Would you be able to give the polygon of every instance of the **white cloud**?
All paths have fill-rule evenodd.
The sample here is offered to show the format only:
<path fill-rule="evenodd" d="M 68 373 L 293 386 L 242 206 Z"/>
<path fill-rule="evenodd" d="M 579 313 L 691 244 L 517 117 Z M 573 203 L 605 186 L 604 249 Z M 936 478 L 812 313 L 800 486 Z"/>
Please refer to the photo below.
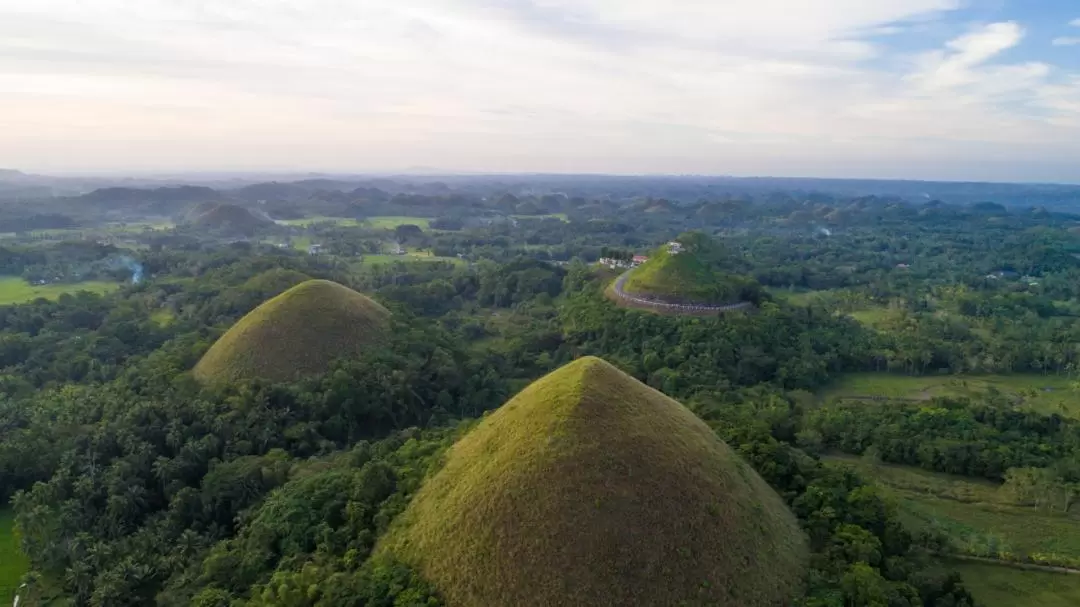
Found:
<path fill-rule="evenodd" d="M 866 172 L 865 158 L 880 159 L 882 172 L 926 165 L 929 159 L 956 160 L 958 153 L 981 155 L 989 142 L 1013 147 L 1075 145 L 1076 87 L 1047 63 L 1005 63 L 1005 52 L 1021 43 L 1024 28 L 1012 22 L 984 25 L 913 59 L 892 52 L 876 38 L 927 22 L 940 22 L 959 0 L 819 0 L 810 4 L 776 0 L 517 0 L 509 3 L 492 0 L 225 0 L 197 3 L 175 0 L 0 0 L 0 165 L 45 169 L 266 167 L 298 169 L 382 170 L 418 165 L 474 170 L 757 173 Z"/>
<path fill-rule="evenodd" d="M 1052 40 L 1053 45 L 1058 46 L 1071 46 L 1080 45 L 1080 37 L 1059 37 Z"/>
<path fill-rule="evenodd" d="M 1072 20 L 1069 25 L 1076 27 L 1080 27 L 1080 17 L 1076 19 Z"/>

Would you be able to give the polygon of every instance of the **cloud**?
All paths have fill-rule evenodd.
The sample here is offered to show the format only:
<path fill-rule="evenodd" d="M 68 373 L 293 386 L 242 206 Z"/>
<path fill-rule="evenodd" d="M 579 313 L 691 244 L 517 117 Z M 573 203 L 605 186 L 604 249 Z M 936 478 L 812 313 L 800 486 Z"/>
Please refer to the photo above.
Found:
<path fill-rule="evenodd" d="M 1080 18 L 1078 18 L 1073 20 L 1068 24 L 1075 27 L 1080 27 Z"/>
<path fill-rule="evenodd" d="M 1071 46 L 1080 45 L 1080 37 L 1058 37 L 1053 40 L 1052 43 L 1055 46 Z"/>
<path fill-rule="evenodd" d="M 927 24 L 955 32 L 949 17 L 960 0 L 820 0 L 807 4 L 778 0 L 412 0 L 222 0 L 196 3 L 176 0 L 37 0 L 0 9 L 0 165 L 62 169 L 278 167 L 291 169 L 382 170 L 419 165 L 468 170 L 841 174 L 879 158 L 883 172 L 986 155 L 987 143 L 1080 152 L 1074 127 L 1078 89 L 1066 72 L 1040 61 L 1008 62 L 1008 51 L 1023 44 L 1024 28 L 1015 21 L 981 25 L 948 41 L 910 33 Z M 935 49 L 912 54 L 890 50 L 899 36 Z"/>

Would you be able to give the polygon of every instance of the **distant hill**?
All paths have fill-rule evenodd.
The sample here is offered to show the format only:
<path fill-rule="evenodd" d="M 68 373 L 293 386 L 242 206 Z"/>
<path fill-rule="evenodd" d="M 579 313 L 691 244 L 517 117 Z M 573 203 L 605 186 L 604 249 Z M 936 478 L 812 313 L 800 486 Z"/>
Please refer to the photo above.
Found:
<path fill-rule="evenodd" d="M 671 303 L 698 304 L 726 304 L 742 301 L 756 301 L 759 296 L 760 286 L 750 278 L 721 270 L 730 256 L 704 234 L 692 232 L 681 235 L 675 242 L 678 246 L 666 244 L 651 253 L 648 261 L 631 272 L 624 286 L 626 293 L 639 297 Z"/>
<path fill-rule="evenodd" d="M 383 340 L 388 329 L 390 314 L 384 307 L 365 296 L 339 284 L 323 280 L 308 280 L 265 302 L 240 320 L 214 344 L 194 368 L 195 378 L 204 383 L 218 383 L 258 378 L 273 381 L 287 381 L 324 372 L 336 358 L 360 355 L 366 348 Z"/>
<path fill-rule="evenodd" d="M 166 215 L 177 212 L 184 207 L 196 203 L 221 200 L 222 196 L 213 188 L 194 186 L 178 186 L 149 189 L 122 187 L 101 188 L 78 197 L 78 202 L 106 210 L 157 215 Z"/>
<path fill-rule="evenodd" d="M 250 236 L 260 228 L 271 226 L 274 222 L 264 217 L 260 216 L 241 206 L 230 204 L 224 204 L 205 203 L 196 206 L 189 215 L 191 223 L 198 227 L 221 233 Z"/>
<path fill-rule="evenodd" d="M 426 482 L 376 550 L 415 567 L 453 607 L 525 606 L 726 605 L 745 607 L 785 606 L 800 590 L 808 560 L 807 543 L 792 513 L 758 474 L 685 407 L 600 360 L 589 356 L 570 364 L 537 381 L 485 419 L 448 451 L 443 468 Z"/>

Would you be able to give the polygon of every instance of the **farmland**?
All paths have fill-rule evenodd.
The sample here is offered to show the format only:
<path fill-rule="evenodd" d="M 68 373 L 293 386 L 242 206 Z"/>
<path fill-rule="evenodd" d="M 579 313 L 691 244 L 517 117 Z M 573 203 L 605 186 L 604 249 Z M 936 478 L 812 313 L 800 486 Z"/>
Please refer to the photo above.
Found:
<path fill-rule="evenodd" d="M 991 391 L 995 391 L 1010 396 L 1022 407 L 1044 414 L 1056 413 L 1063 416 L 1080 417 L 1080 391 L 1067 376 L 1027 374 L 974 376 L 962 375 L 912 376 L 882 373 L 857 373 L 846 375 L 821 392 L 822 400 L 843 399 L 884 398 L 916 401 L 927 400 L 937 397 L 967 397 L 976 398 Z"/>
<path fill-rule="evenodd" d="M 54 300 L 66 293 L 75 293 L 81 291 L 87 291 L 100 294 L 105 294 L 119 289 L 121 285 L 117 283 L 102 281 L 88 281 L 73 283 L 60 283 L 44 285 L 32 285 L 20 277 L 5 276 L 0 278 L 0 305 L 8 305 L 24 303 L 40 298 Z"/>

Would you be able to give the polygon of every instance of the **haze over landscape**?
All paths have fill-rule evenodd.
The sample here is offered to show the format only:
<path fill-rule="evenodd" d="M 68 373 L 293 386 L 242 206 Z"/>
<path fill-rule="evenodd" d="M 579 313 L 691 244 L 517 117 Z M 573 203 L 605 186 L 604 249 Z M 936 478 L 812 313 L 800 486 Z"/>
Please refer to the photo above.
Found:
<path fill-rule="evenodd" d="M 1072 161 L 1080 152 L 1080 10 L 1066 0 L 1030 3 L 1013 0 L 820 0 L 813 2 L 758 1 L 544 0 L 291 1 L 69 0 L 2 1 L 0 15 L 0 165 L 42 173 L 117 173 L 208 170 L 400 171 L 421 166 L 436 171 L 770 175 L 1080 182 L 1080 171 Z"/>
<path fill-rule="evenodd" d="M 1075 0 L 38 0 L 0 0 L 0 606 L 45 607 L 1074 607 L 1080 604 L 1080 9 Z"/>

